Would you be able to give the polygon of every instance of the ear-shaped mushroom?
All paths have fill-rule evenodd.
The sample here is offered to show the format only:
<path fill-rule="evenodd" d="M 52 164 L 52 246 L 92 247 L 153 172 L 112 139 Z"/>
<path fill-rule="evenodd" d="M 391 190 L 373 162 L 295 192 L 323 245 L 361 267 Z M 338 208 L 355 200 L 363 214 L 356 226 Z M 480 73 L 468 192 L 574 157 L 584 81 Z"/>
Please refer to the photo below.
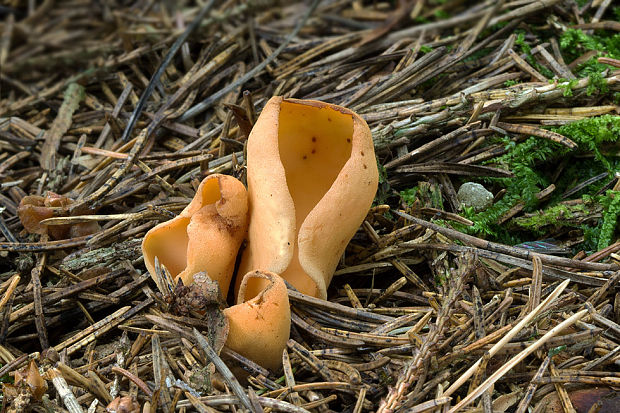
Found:
<path fill-rule="evenodd" d="M 226 297 L 233 272 L 237 254 L 247 230 L 248 203 L 246 190 L 243 184 L 232 176 L 215 174 L 207 177 L 201 182 L 192 201 L 178 216 L 171 220 L 160 224 L 148 231 L 143 240 L 142 249 L 146 266 L 153 278 L 155 273 L 154 262 L 155 255 L 169 271 L 176 281 L 180 277 L 185 285 L 190 285 L 193 281 L 193 274 L 203 271 L 214 281 L 218 281 L 223 297 Z"/>
<path fill-rule="evenodd" d="M 338 262 L 348 243 L 361 224 L 371 205 L 378 186 L 378 175 L 371 133 L 365 121 L 355 113 L 342 107 L 321 102 L 273 97 L 265 106 L 249 137 L 247 149 L 247 170 L 250 211 L 249 243 L 242 260 L 241 273 L 257 269 L 267 270 L 279 274 L 303 293 L 325 299 L 326 291 Z M 252 279 L 245 288 L 253 295 L 263 288 L 264 282 Z"/>
<path fill-rule="evenodd" d="M 49 190 L 45 197 L 34 195 L 29 195 L 22 198 L 19 204 L 17 211 L 20 220 L 25 229 L 30 233 L 43 234 L 49 234 L 51 238 L 56 240 L 76 237 L 93 234 L 101 228 L 96 221 L 72 224 L 54 225 L 49 226 L 41 223 L 41 221 L 54 216 L 53 207 L 66 207 L 72 204 L 73 200 L 63 195 L 59 195 Z"/>
<path fill-rule="evenodd" d="M 276 274 L 265 271 L 253 271 L 244 276 L 239 289 L 238 304 L 225 309 L 224 313 L 229 321 L 229 331 L 226 346 L 266 368 L 275 370 L 280 367 L 282 352 L 289 337 L 291 319 L 287 288 L 282 278 Z M 264 288 L 256 295 L 249 295 L 247 288 L 248 283 L 257 280 L 264 281 Z"/>

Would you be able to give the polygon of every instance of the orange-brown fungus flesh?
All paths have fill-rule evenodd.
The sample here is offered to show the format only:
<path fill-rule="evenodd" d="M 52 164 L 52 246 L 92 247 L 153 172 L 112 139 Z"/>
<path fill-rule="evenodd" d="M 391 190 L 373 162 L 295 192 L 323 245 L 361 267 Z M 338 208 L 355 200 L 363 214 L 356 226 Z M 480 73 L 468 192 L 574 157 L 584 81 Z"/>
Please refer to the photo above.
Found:
<path fill-rule="evenodd" d="M 329 189 L 351 155 L 351 141 L 353 133 L 353 120 L 352 115 L 334 110 L 328 106 L 309 105 L 283 100 L 280 107 L 278 141 L 280 157 L 285 170 L 287 185 L 295 206 L 296 233 L 298 233 L 307 215 L 316 205 Z M 296 236 L 292 261 L 282 276 L 303 292 L 316 296 L 316 284 L 305 272 L 299 263 L 297 238 Z"/>

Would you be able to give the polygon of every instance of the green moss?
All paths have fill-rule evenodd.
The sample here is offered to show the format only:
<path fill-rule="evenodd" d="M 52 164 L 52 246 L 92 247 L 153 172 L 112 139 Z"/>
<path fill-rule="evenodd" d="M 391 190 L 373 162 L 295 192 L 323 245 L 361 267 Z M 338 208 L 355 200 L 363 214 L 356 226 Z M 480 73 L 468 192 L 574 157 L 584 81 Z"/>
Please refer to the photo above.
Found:
<path fill-rule="evenodd" d="M 435 17 L 436 17 L 439 19 L 446 19 L 450 17 L 450 14 L 444 10 L 436 10 L 434 13 Z"/>
<path fill-rule="evenodd" d="M 601 74 L 596 72 L 592 72 L 594 73 L 589 74 L 589 82 L 586 91 L 587 95 L 590 96 L 595 93 L 599 94 L 600 93 L 608 93 L 608 88 L 607 84 L 605 80 Z"/>
<path fill-rule="evenodd" d="M 600 149 L 605 142 L 616 142 L 620 137 L 620 116 L 608 115 L 601 116 L 590 118 L 568 124 L 556 129 L 557 132 L 567 137 L 577 143 L 581 151 L 593 153 L 596 160 L 602 164 L 608 172 L 612 173 L 616 171 L 609 159 L 603 155 Z M 568 150 L 564 149 L 562 155 L 568 154 Z"/>
<path fill-rule="evenodd" d="M 560 46 L 563 52 L 570 57 L 576 58 L 585 51 L 590 50 L 604 51 L 604 45 L 596 38 L 585 34 L 582 30 L 578 29 L 569 28 L 560 36 Z"/>
<path fill-rule="evenodd" d="M 518 34 L 515 40 L 515 45 L 520 47 L 522 53 L 525 53 L 531 55 L 531 48 L 527 42 L 525 40 L 525 32 L 521 30 L 518 30 L 514 32 Z"/>
<path fill-rule="evenodd" d="M 421 181 L 418 185 L 400 192 L 401 201 L 406 203 L 407 205 L 412 206 L 417 201 L 419 206 L 439 209 L 443 209 L 443 199 L 440 187 L 438 185 L 430 184 L 429 182 Z"/>
<path fill-rule="evenodd" d="M 413 205 L 415 201 L 418 190 L 418 189 L 417 185 L 416 187 L 410 188 L 400 192 L 401 199 L 409 205 Z"/>
<path fill-rule="evenodd" d="M 606 115 L 586 119 L 552 129 L 575 142 L 579 148 L 573 152 L 563 145 L 541 138 L 531 137 L 522 142 L 517 143 L 505 137 L 495 138 L 494 143 L 504 143 L 507 153 L 488 162 L 505 168 L 514 172 L 515 178 L 488 178 L 483 180 L 486 187 L 493 188 L 493 193 L 505 188 L 506 194 L 487 210 L 477 213 L 467 208 L 462 215 L 474 222 L 473 226 L 456 225 L 459 230 L 485 238 L 490 237 L 505 243 L 515 244 L 542 235 L 544 226 L 548 225 L 580 227 L 579 220 L 571 219 L 575 213 L 584 215 L 583 206 L 566 207 L 558 203 L 563 200 L 562 194 L 580 182 L 606 171 L 611 177 L 586 187 L 574 196 L 588 195 L 593 196 L 610 181 L 612 175 L 620 169 L 620 160 L 612 156 L 604 155 L 602 149 L 605 144 L 618 142 L 620 138 L 620 116 Z M 608 202 L 609 206 L 604 203 L 604 218 L 596 225 L 597 231 L 584 232 L 588 245 L 596 248 L 609 242 L 615 230 L 615 223 L 620 207 L 620 201 L 607 201 L 597 198 L 597 202 Z M 537 216 L 511 220 L 513 231 L 509 230 L 507 225 L 497 225 L 498 219 L 518 203 L 524 203 L 523 212 L 532 214 L 540 208 L 540 202 L 534 195 L 552 183 L 552 178 L 559 165 L 564 162 L 564 168 L 560 178 L 554 182 L 556 189 L 546 203 L 548 207 Z M 590 153 L 594 157 L 583 157 Z"/>
<path fill-rule="evenodd" d="M 600 232 L 598 227 L 591 226 L 583 224 L 579 226 L 583 233 L 584 241 L 582 245 L 581 244 L 581 249 L 588 251 L 596 251 L 597 249 L 599 237 Z"/>
<path fill-rule="evenodd" d="M 550 70 L 544 66 L 538 63 L 533 57 L 531 51 L 531 47 L 525 39 L 525 32 L 522 30 L 516 30 L 517 36 L 515 40 L 515 45 L 526 55 L 525 60 L 540 73 L 544 76 L 548 78 L 553 78 L 554 74 Z"/>
<path fill-rule="evenodd" d="M 604 197 L 600 197 L 599 200 L 603 206 L 604 209 L 602 222 L 600 226 L 600 233 L 597 245 L 598 250 L 602 249 L 610 245 L 612 238 L 617 226 L 618 217 L 620 214 L 620 191 L 608 191 Z"/>
<path fill-rule="evenodd" d="M 575 218 L 577 212 L 587 212 L 586 208 L 581 204 L 573 205 L 558 204 L 538 213 L 525 217 L 520 217 L 513 220 L 514 224 L 522 229 L 531 231 L 538 234 L 542 235 L 542 229 L 547 226 L 564 226 L 569 225 L 570 220 Z"/>
<path fill-rule="evenodd" d="M 555 347 L 549 350 L 548 353 L 549 356 L 552 357 L 559 354 L 563 352 L 567 349 L 567 346 L 565 345 L 560 345 L 562 346 Z"/>
<path fill-rule="evenodd" d="M 590 81 L 587 90 L 587 94 L 591 95 L 595 93 L 607 93 L 608 87 L 601 74 L 604 70 L 613 68 L 611 66 L 597 62 L 598 57 L 605 56 L 616 59 L 620 59 L 620 34 L 616 34 L 605 36 L 595 35 L 588 35 L 578 29 L 567 29 L 562 35 L 560 39 L 560 46 L 563 54 L 566 61 L 570 62 L 588 51 L 598 51 L 596 55 L 578 66 L 575 72 L 578 78 L 583 78 L 588 77 Z"/>
<path fill-rule="evenodd" d="M 519 201 L 518 196 L 511 194 L 506 194 L 503 198 L 484 211 L 476 213 L 472 208 L 466 208 L 461 215 L 475 223 L 471 226 L 467 226 L 457 223 L 452 225 L 458 230 L 485 238 L 492 238 L 507 244 L 515 244 L 522 241 L 508 230 L 505 226 L 501 226 L 497 224 L 498 219 Z"/>
<path fill-rule="evenodd" d="M 578 81 L 577 79 L 567 79 L 562 78 L 558 79 L 558 87 L 559 87 L 564 90 L 563 95 L 565 97 L 569 97 L 573 96 L 572 90 L 573 90 L 576 85 L 577 85 Z"/>

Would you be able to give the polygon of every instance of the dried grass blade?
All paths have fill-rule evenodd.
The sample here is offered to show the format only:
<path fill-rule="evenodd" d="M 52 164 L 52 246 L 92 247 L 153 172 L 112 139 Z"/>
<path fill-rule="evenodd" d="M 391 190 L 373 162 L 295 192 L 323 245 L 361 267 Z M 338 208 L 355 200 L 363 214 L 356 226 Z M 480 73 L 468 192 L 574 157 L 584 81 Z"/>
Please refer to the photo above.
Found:
<path fill-rule="evenodd" d="M 84 87 L 76 83 L 71 83 L 66 90 L 63 103 L 60 108 L 58 114 L 49 130 L 47 130 L 44 136 L 44 143 L 41 149 L 41 155 L 39 159 L 41 166 L 45 169 L 49 171 L 56 167 L 56 162 L 55 157 L 60 145 L 62 137 L 69 129 L 72 123 L 72 118 L 73 114 L 77 109 L 84 96 Z"/>
<path fill-rule="evenodd" d="M 448 413 L 455 413 L 470 403 L 491 387 L 499 379 L 526 357 L 531 354 L 544 344 L 548 340 L 565 329 L 571 326 L 585 316 L 588 312 L 588 310 L 581 310 L 555 327 L 534 343 L 513 358 L 494 373 L 477 388 L 466 396 L 461 402 L 448 411 Z"/>
<path fill-rule="evenodd" d="M 568 285 L 570 281 L 566 280 L 558 285 L 550 295 L 530 313 L 527 315 L 511 330 L 489 350 L 489 354 L 492 356 L 496 354 L 500 349 L 514 337 L 537 316 L 549 306 L 555 299 L 559 297 L 564 290 Z M 480 359 L 475 363 L 455 382 L 444 392 L 444 396 L 450 396 L 473 375 L 481 361 Z"/>
<path fill-rule="evenodd" d="M 239 399 L 242 405 L 251 412 L 255 412 L 253 406 L 247 395 L 235 377 L 225 364 L 209 344 L 207 340 L 197 329 L 193 328 L 193 335 L 199 346 L 209 361 L 213 363 L 233 392 Z"/>
<path fill-rule="evenodd" d="M 84 413 L 78 401 L 60 372 L 56 368 L 48 369 L 48 375 L 52 380 L 52 382 L 63 402 L 65 406 L 70 413 Z"/>
<path fill-rule="evenodd" d="M 602 271 L 617 270 L 618 264 L 606 264 L 592 263 L 560 257 L 543 254 L 533 253 L 529 251 L 500 244 L 488 241 L 428 222 L 397 210 L 392 210 L 392 212 L 412 222 L 451 238 L 459 240 L 470 244 L 476 247 L 525 259 L 530 260 L 535 256 L 539 257 L 543 263 L 551 265 L 558 265 L 573 268 L 596 271 Z"/>

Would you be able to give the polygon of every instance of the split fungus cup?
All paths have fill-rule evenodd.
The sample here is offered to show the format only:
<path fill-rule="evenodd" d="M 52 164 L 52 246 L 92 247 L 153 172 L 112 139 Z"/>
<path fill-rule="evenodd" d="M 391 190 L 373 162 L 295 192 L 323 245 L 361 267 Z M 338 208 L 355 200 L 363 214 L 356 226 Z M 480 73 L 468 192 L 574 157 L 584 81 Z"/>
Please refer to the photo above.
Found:
<path fill-rule="evenodd" d="M 247 143 L 247 171 L 250 217 L 248 245 L 243 254 L 240 270 L 241 274 L 258 269 L 267 270 L 278 274 L 302 293 L 323 299 L 327 298 L 326 291 L 340 258 L 349 242 L 362 223 L 373 201 L 378 185 L 378 174 L 371 132 L 365 121 L 354 112 L 339 106 L 311 100 L 301 100 L 273 97 L 267 103 L 252 130 Z M 246 290 L 252 296 L 264 288 L 265 280 L 255 279 L 247 283 Z"/>
<path fill-rule="evenodd" d="M 168 269 L 175 282 L 180 278 L 185 286 L 193 283 L 193 275 L 202 271 L 206 272 L 210 279 L 219 283 L 222 295 L 225 300 L 233 274 L 235 262 L 239 248 L 247 232 L 248 213 L 247 192 L 243 184 L 233 176 L 214 174 L 205 178 L 200 184 L 194 197 L 188 206 L 174 219 L 161 223 L 153 228 L 145 235 L 142 245 L 145 264 L 150 273 L 154 278 L 155 270 L 154 262 L 155 256 Z"/>
<path fill-rule="evenodd" d="M 176 218 L 153 227 L 145 236 L 142 245 L 145 264 L 151 275 L 155 280 L 155 256 L 168 269 L 176 282 L 181 279 L 186 286 L 194 282 L 194 274 L 204 272 L 214 281 L 218 282 L 223 299 L 227 295 L 240 245 L 247 232 L 247 193 L 243 184 L 232 176 L 215 174 L 207 177 L 201 182 L 192 201 Z M 277 369 L 290 332 L 290 310 L 286 285 L 277 274 L 261 271 L 254 271 L 243 276 L 237 305 L 223 310 L 230 324 L 226 345 L 233 350 L 267 368 Z M 254 279 L 264 280 L 264 288 L 251 295 L 245 292 L 245 282 Z"/>
<path fill-rule="evenodd" d="M 240 287 L 237 304 L 223 311 L 229 322 L 229 332 L 226 346 L 262 366 L 276 371 L 281 366 L 282 354 L 290 335 L 291 315 L 287 288 L 282 278 L 276 274 L 266 271 L 255 271 L 247 273 L 243 278 Z M 247 284 L 256 280 L 264 281 L 265 288 L 255 295 L 248 295 L 246 288 Z"/>
<path fill-rule="evenodd" d="M 191 203 L 173 220 L 159 224 L 146 234 L 142 246 L 146 267 L 154 278 L 155 255 L 176 280 L 180 277 L 185 285 L 192 283 L 194 274 L 202 271 L 219 284 L 224 298 L 227 294 L 240 244 L 247 233 L 248 246 L 243 254 L 237 280 L 237 305 L 224 310 L 230 325 L 226 346 L 265 367 L 275 369 L 280 366 L 282 353 L 290 332 L 290 310 L 285 280 L 302 293 L 323 299 L 336 267 L 347 245 L 363 221 L 371 205 L 378 186 L 378 175 L 371 133 L 365 121 L 355 113 L 342 107 L 321 102 L 273 97 L 265 106 L 248 139 L 247 158 L 248 193 L 237 179 L 224 175 L 212 175 L 204 179 Z"/>

